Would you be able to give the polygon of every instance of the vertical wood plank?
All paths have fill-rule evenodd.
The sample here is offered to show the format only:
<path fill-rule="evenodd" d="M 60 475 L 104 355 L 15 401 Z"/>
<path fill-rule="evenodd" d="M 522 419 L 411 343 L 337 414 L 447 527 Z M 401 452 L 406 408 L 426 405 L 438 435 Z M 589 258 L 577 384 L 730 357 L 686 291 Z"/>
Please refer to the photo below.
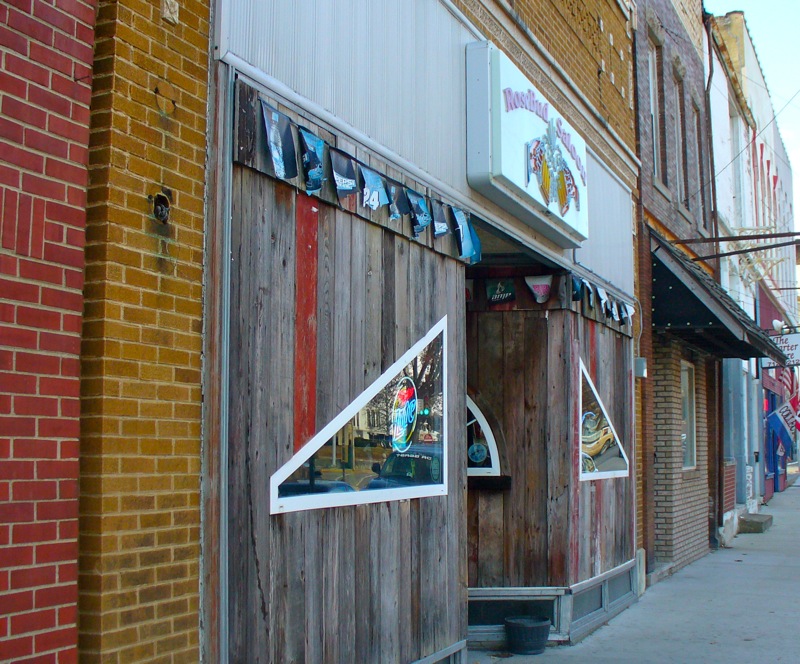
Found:
<path fill-rule="evenodd" d="M 317 360 L 317 408 L 316 431 L 318 431 L 334 418 L 337 413 L 335 395 L 334 368 L 336 293 L 337 276 L 335 267 L 336 263 L 336 244 L 337 236 L 335 208 L 323 205 L 320 210 L 318 241 L 318 265 L 317 340 L 316 350 Z"/>
<path fill-rule="evenodd" d="M 351 296 L 349 313 L 350 323 L 350 365 L 349 369 L 351 392 L 351 399 L 363 390 L 365 386 L 366 352 L 366 335 L 365 324 L 368 313 L 366 296 L 367 292 L 367 253 L 366 246 L 367 224 L 357 219 L 353 219 L 351 225 L 351 241 L 348 259 L 350 266 L 350 286 Z"/>
<path fill-rule="evenodd" d="M 510 533 L 515 533 L 509 539 L 504 539 L 506 583 L 512 586 L 526 586 L 527 573 L 530 563 L 528 517 L 530 502 L 530 491 L 535 480 L 530 474 L 531 464 L 530 457 L 535 453 L 531 449 L 532 441 L 527 437 L 525 427 L 525 400 L 519 396 L 525 394 L 525 380 L 524 369 L 526 349 L 524 331 L 524 315 L 518 311 L 498 313 L 502 325 L 501 372 L 500 378 L 503 382 L 503 394 L 508 396 L 502 400 L 501 408 L 506 444 L 512 455 L 514 465 L 513 472 L 521 481 L 514 484 L 506 504 L 506 525 Z"/>
<path fill-rule="evenodd" d="M 329 575 L 329 570 L 325 564 L 328 548 L 321 548 L 319 543 L 329 538 L 330 532 L 327 521 L 330 515 L 328 510 L 310 512 L 305 516 L 306 528 L 303 556 L 305 560 L 305 580 L 306 584 L 305 605 L 306 626 L 305 631 L 305 649 L 307 661 L 329 661 L 327 649 L 327 624 L 325 620 L 331 608 L 327 602 L 330 592 L 329 584 L 332 580 Z"/>
<path fill-rule="evenodd" d="M 353 660 L 353 654 L 358 652 L 355 647 L 356 619 L 356 613 L 354 607 L 363 600 L 361 589 L 362 585 L 356 565 L 354 552 L 356 548 L 356 507 L 330 511 L 340 523 L 339 529 L 340 535 L 338 541 L 338 557 L 335 562 L 340 574 L 338 593 L 338 605 L 335 613 L 331 617 L 338 626 L 338 658 L 330 661 L 337 661 L 341 664 L 350 664 Z"/>
<path fill-rule="evenodd" d="M 315 628 L 314 632 L 321 635 L 320 659 L 316 659 L 309 654 L 308 661 L 339 662 L 340 658 L 339 620 L 345 620 L 347 614 L 352 613 L 352 606 L 340 604 L 341 583 L 347 584 L 353 568 L 346 564 L 346 559 L 340 559 L 339 541 L 342 537 L 342 514 L 340 510 L 324 510 L 322 538 L 308 544 L 309 548 L 316 547 L 315 555 L 321 557 L 320 566 L 322 573 L 319 586 L 312 586 L 309 582 L 306 595 L 319 594 L 322 607 L 320 619 L 323 629 Z M 313 518 L 311 511 L 307 517 Z M 313 626 L 309 620 L 309 627 Z"/>
<path fill-rule="evenodd" d="M 318 243 L 319 201 L 304 194 L 298 194 L 296 203 L 296 268 L 295 273 L 296 293 L 294 389 L 294 452 L 298 451 L 314 435 L 316 428 L 317 331 Z"/>
<path fill-rule="evenodd" d="M 448 596 L 449 613 L 451 621 L 450 643 L 466 639 L 468 619 L 467 564 L 467 534 L 465 520 L 461 518 L 453 518 L 453 515 L 463 515 L 466 509 L 467 483 L 465 388 L 467 384 L 466 373 L 466 359 L 463 345 L 466 334 L 465 270 L 462 264 L 455 261 L 443 260 L 447 270 L 445 293 L 449 295 L 443 299 L 448 304 L 449 336 L 449 359 L 454 367 L 449 372 L 448 392 L 450 396 L 449 409 L 452 425 L 450 437 L 452 441 L 452 454 L 450 480 L 450 506 L 445 517 L 451 531 L 450 537 L 456 548 L 450 551 L 450 580 Z"/>
<path fill-rule="evenodd" d="M 363 375 L 364 387 L 369 385 L 380 376 L 382 371 L 383 329 L 384 274 L 383 257 L 383 237 L 385 233 L 380 227 L 365 223 L 365 270 L 364 274 L 365 286 L 365 317 L 363 321 L 364 333 L 364 346 L 365 350 Z"/>
<path fill-rule="evenodd" d="M 574 384 L 571 368 L 576 361 L 572 348 L 564 312 L 551 312 L 548 329 L 548 356 L 547 383 L 550 402 L 563 404 L 561 408 L 549 409 L 547 430 L 548 468 L 548 540 L 550 585 L 565 586 L 570 584 L 571 556 L 577 555 L 576 548 L 570 546 L 571 534 L 579 525 L 574 521 L 571 478 L 573 458 L 572 449 L 574 445 L 573 428 L 568 420 L 573 410 L 569 405 L 573 394 Z"/>
<path fill-rule="evenodd" d="M 528 542 L 526 555 L 528 559 L 524 580 L 525 586 L 544 586 L 548 584 L 547 568 L 548 546 L 547 512 L 548 496 L 547 461 L 549 450 L 547 446 L 546 425 L 547 411 L 556 405 L 550 402 L 547 392 L 547 321 L 537 313 L 526 316 L 524 323 L 524 363 L 521 369 L 524 379 L 522 391 L 525 413 L 525 428 L 524 432 L 526 451 L 524 483 L 526 509 L 524 536 Z"/>
<path fill-rule="evenodd" d="M 351 356 L 351 335 L 352 329 L 351 298 L 351 278 L 352 270 L 349 256 L 351 250 L 353 221 L 350 215 L 337 210 L 335 222 L 334 270 L 335 280 L 333 287 L 334 298 L 333 361 L 333 373 L 330 380 L 334 386 L 334 398 L 333 402 L 334 414 L 338 413 L 352 400 L 351 373 L 352 369 Z"/>
<path fill-rule="evenodd" d="M 479 559 L 481 548 L 479 507 L 479 499 L 480 491 L 476 490 L 469 490 L 467 494 L 467 559 L 468 563 L 467 576 L 469 587 L 477 587 L 482 585 L 479 569 Z"/>
<path fill-rule="evenodd" d="M 380 306 L 383 313 L 381 317 L 381 341 L 380 345 L 382 362 L 380 368 L 381 372 L 385 371 L 393 362 L 396 358 L 396 330 L 398 318 L 396 307 L 397 307 L 398 290 L 405 288 L 404 283 L 398 287 L 396 269 L 397 269 L 396 244 L 402 242 L 393 233 L 386 232 L 382 234 L 382 246 L 383 280 L 382 299 Z"/>
<path fill-rule="evenodd" d="M 231 375 L 238 377 L 232 381 L 229 393 L 229 409 L 231 413 L 238 413 L 238 417 L 230 417 L 228 432 L 228 504 L 229 514 L 248 514 L 247 497 L 248 486 L 246 471 L 247 438 L 246 426 L 249 410 L 247 388 L 249 364 L 248 351 L 250 343 L 249 337 L 245 334 L 247 322 L 241 319 L 242 312 L 237 311 L 236 304 L 249 297 L 249 281 L 235 278 L 241 272 L 243 259 L 248 255 L 249 237 L 243 231 L 243 219 L 249 216 L 250 198 L 242 195 L 244 173 L 242 169 L 234 169 L 232 178 L 233 192 L 231 230 L 231 270 L 232 274 L 230 294 L 231 304 L 231 348 L 229 363 Z M 242 564 L 229 566 L 228 574 L 229 594 L 228 618 L 229 624 L 229 643 L 221 646 L 235 656 L 246 651 L 248 626 L 250 622 L 249 610 L 255 597 L 248 597 L 248 591 L 254 586 L 247 579 L 254 568 L 249 545 L 251 536 L 250 519 L 241 522 L 231 520 L 227 544 L 231 560 L 239 560 Z"/>
<path fill-rule="evenodd" d="M 398 653 L 400 662 L 410 662 L 419 658 L 417 645 L 413 640 L 413 632 L 410 628 L 413 623 L 413 608 L 415 599 L 414 587 L 412 581 L 417 576 L 411 562 L 412 558 L 409 554 L 409 545 L 412 540 L 411 531 L 411 507 L 412 501 L 400 501 L 397 505 L 399 555 L 398 576 L 398 598 L 396 610 L 397 621 L 400 628 L 398 635 Z"/>
<path fill-rule="evenodd" d="M 506 580 L 504 574 L 504 542 L 503 493 L 497 492 L 478 491 L 476 497 L 479 528 L 478 538 L 481 544 L 478 554 L 477 576 L 480 587 L 501 587 L 515 584 Z M 524 539 L 519 536 L 518 540 Z"/>
<path fill-rule="evenodd" d="M 354 552 L 354 575 L 358 600 L 353 604 L 355 635 L 354 633 L 355 653 L 363 653 L 366 661 L 366 654 L 371 652 L 371 643 L 372 623 L 374 619 L 373 602 L 378 600 L 372 595 L 371 572 L 371 560 L 374 556 L 374 544 L 372 537 L 371 519 L 374 509 L 372 505 L 360 505 L 355 507 L 354 522 L 355 547 Z"/>

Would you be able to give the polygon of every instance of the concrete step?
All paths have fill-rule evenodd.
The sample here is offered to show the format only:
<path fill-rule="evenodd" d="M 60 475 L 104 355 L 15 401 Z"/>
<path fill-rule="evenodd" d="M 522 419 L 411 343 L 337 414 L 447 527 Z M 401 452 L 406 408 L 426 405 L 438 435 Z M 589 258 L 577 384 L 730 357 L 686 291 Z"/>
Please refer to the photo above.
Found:
<path fill-rule="evenodd" d="M 773 518 L 771 514 L 762 514 L 748 514 L 742 515 L 739 519 L 739 533 L 764 533 L 772 524 Z"/>

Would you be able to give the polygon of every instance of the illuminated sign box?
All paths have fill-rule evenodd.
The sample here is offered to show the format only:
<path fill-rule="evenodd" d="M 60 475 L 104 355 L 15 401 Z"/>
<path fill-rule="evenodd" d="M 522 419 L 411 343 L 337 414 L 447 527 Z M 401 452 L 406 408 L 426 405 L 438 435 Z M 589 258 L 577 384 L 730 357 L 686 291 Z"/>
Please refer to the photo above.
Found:
<path fill-rule="evenodd" d="M 575 248 L 588 238 L 588 216 L 586 172 L 586 143 L 510 59 L 488 41 L 468 44 L 466 54 L 467 88 L 467 180 L 472 187 L 563 248 Z"/>

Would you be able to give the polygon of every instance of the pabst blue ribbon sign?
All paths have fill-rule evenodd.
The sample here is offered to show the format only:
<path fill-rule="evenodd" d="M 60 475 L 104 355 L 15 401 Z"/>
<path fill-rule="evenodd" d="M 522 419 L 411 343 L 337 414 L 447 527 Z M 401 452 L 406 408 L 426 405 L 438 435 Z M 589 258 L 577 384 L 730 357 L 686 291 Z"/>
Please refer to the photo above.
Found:
<path fill-rule="evenodd" d="M 467 139 L 468 153 L 467 176 L 471 186 L 510 211 L 562 247 L 576 247 L 588 237 L 586 143 L 568 121 L 556 111 L 545 97 L 508 57 L 487 41 L 467 46 L 468 103 L 467 112 L 468 134 Z"/>
<path fill-rule="evenodd" d="M 393 402 L 391 420 L 391 433 L 393 450 L 404 452 L 410 447 L 417 418 L 417 397 L 416 388 L 412 379 L 408 377 L 403 377 L 400 382 Z"/>

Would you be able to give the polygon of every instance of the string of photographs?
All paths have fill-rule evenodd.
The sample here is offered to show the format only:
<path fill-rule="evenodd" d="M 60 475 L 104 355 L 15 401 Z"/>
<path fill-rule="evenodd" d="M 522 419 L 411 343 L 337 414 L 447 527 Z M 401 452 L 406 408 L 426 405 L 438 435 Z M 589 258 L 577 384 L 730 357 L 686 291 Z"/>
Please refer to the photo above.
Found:
<path fill-rule="evenodd" d="M 610 318 L 624 325 L 633 325 L 633 316 L 635 312 L 635 307 L 629 303 L 612 298 L 603 288 L 579 276 L 572 275 L 572 301 L 582 301 L 586 295 L 588 306 L 594 310 L 596 303 L 606 318 Z"/>
<path fill-rule="evenodd" d="M 418 238 L 430 227 L 436 239 L 453 231 L 461 261 L 474 264 L 481 260 L 481 244 L 467 211 L 426 196 L 393 180 L 368 167 L 346 152 L 328 145 L 325 141 L 306 128 L 295 124 L 292 120 L 262 99 L 261 102 L 269 152 L 276 177 L 287 181 L 298 177 L 297 154 L 295 146 L 293 126 L 296 130 L 300 144 L 300 160 L 306 193 L 310 195 L 319 195 L 327 179 L 325 165 L 329 162 L 339 203 L 345 206 L 345 199 L 361 193 L 361 205 L 374 211 L 388 205 L 390 221 L 396 221 L 407 215 L 411 217 L 413 237 Z"/>

